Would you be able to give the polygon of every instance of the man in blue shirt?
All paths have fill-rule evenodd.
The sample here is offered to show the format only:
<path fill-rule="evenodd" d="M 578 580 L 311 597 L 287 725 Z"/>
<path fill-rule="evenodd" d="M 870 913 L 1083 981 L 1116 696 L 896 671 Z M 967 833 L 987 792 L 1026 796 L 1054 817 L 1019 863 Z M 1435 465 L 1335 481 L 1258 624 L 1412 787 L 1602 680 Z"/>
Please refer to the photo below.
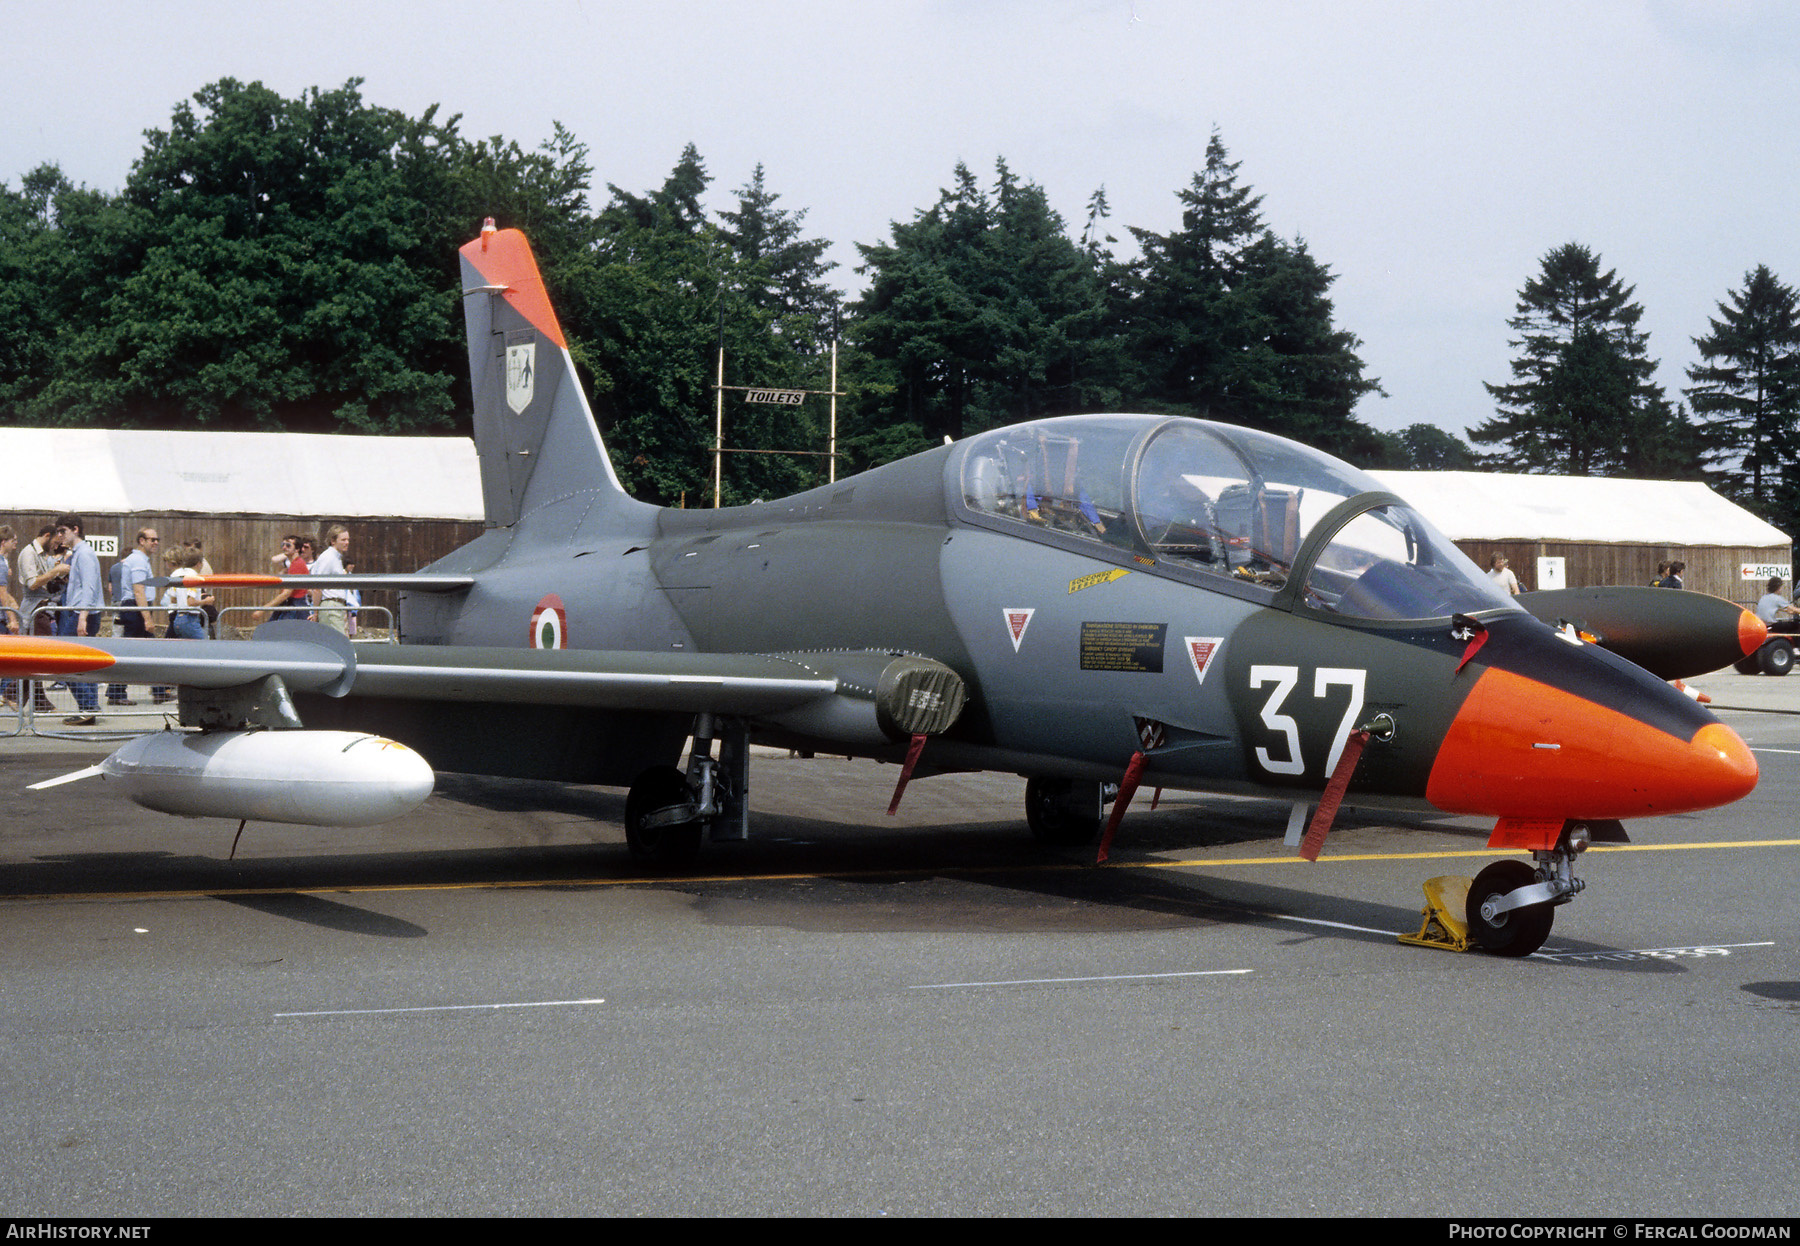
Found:
<path fill-rule="evenodd" d="M 84 538 L 84 521 L 79 515 L 67 514 L 57 518 L 56 536 L 68 551 L 70 569 L 64 594 L 64 608 L 59 619 L 58 635 L 88 638 L 97 634 L 100 617 L 97 612 L 104 606 L 103 580 L 97 555 Z M 64 720 L 65 725 L 82 726 L 94 725 L 98 699 L 94 683 L 70 681 L 69 686 L 77 704 L 77 713 Z"/>
<path fill-rule="evenodd" d="M 149 638 L 154 636 L 149 608 L 152 602 L 144 583 L 153 575 L 152 559 L 158 551 L 160 540 L 158 533 L 152 528 L 144 528 L 137 533 L 135 549 L 113 568 L 118 580 L 114 606 L 127 608 L 118 613 L 119 631 L 124 637 Z M 126 685 L 114 684 L 108 687 L 108 704 L 113 705 L 129 705 Z M 152 699 L 159 703 L 174 699 L 167 687 L 155 687 Z"/>

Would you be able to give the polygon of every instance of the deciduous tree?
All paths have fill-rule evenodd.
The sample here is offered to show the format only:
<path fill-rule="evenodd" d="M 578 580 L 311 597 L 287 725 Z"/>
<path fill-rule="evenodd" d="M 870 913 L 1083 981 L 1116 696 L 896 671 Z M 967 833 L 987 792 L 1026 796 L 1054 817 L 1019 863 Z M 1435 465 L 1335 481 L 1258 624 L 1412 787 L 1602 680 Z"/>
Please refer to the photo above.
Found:
<path fill-rule="evenodd" d="M 83 314 L 65 327 L 54 378 L 35 398 L 36 415 L 59 422 L 383 432 L 450 426 L 452 422 L 455 294 L 445 283 L 444 203 L 441 151 L 458 140 L 450 126 L 363 104 L 357 82 L 287 100 L 262 85 L 223 79 L 176 107 L 169 129 L 152 132 L 118 200 L 97 205 L 83 232 L 61 221 L 70 245 L 65 281 L 82 283 Z"/>

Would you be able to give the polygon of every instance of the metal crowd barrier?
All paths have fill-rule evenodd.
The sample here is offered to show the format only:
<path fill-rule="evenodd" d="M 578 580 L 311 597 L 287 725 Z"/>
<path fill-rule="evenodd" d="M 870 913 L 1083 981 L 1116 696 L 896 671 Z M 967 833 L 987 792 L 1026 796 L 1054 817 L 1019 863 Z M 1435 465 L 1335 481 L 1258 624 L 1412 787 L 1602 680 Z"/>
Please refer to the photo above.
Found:
<path fill-rule="evenodd" d="M 149 685 L 121 684 L 101 679 L 68 679 L 53 681 L 21 681 L 18 704 L 25 729 L 42 738 L 94 739 L 123 739 L 161 728 L 177 709 L 174 688 L 158 690 Z M 98 618 L 94 636 L 111 637 L 124 633 L 117 619 L 124 614 L 149 613 L 153 630 L 159 617 L 165 621 L 175 610 L 169 606 L 106 606 L 78 612 L 62 606 L 43 605 L 33 610 L 33 627 L 40 616 L 51 619 L 52 633 L 77 641 L 82 638 L 61 629 L 65 618 L 81 612 Z M 86 706 L 75 689 L 84 685 L 90 692 Z M 85 718 L 94 720 L 85 724 L 67 720 Z"/>
<path fill-rule="evenodd" d="M 0 723 L 6 728 L 0 731 L 0 740 L 26 733 L 29 729 L 26 707 L 31 699 L 30 680 L 8 679 L 0 682 Z M 0 607 L 9 635 L 29 631 L 29 624 L 16 607 Z"/>
<path fill-rule="evenodd" d="M 316 615 L 312 608 L 304 606 L 265 607 L 241 605 L 222 608 L 218 613 L 217 639 L 248 639 L 258 625 L 269 617 L 311 619 Z M 354 643 L 395 644 L 399 642 L 398 629 L 394 626 L 392 611 L 384 606 L 359 606 L 348 609 L 347 616 L 351 629 L 350 639 Z"/>

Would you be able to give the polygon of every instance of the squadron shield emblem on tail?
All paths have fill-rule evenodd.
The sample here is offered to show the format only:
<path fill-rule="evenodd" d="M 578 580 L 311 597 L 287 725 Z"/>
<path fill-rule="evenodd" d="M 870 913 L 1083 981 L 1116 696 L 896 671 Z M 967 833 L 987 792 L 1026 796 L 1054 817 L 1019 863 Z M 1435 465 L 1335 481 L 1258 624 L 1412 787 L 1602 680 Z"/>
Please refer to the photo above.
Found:
<path fill-rule="evenodd" d="M 535 341 L 521 344 L 508 345 L 506 349 L 506 400 L 509 408 L 516 414 L 522 414 L 532 401 L 534 390 L 535 364 Z"/>

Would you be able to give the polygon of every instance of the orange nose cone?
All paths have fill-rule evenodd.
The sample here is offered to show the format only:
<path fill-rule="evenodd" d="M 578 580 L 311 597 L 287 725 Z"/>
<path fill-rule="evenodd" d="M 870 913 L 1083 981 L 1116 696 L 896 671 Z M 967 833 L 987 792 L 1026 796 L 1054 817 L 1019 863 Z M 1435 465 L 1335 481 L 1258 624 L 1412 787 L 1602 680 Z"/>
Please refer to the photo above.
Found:
<path fill-rule="evenodd" d="M 1758 766 L 1744 742 L 1724 724 L 1709 723 L 1686 741 L 1603 705 L 1506 671 L 1491 668 L 1483 673 L 1446 733 L 1427 784 L 1427 800 L 1445 811 L 1517 818 L 1626 818 L 1710 808 L 1735 801 L 1755 788 Z"/>
<path fill-rule="evenodd" d="M 1710 786 L 1711 797 L 1695 807 L 1708 808 L 1729 803 L 1748 795 L 1756 786 L 1759 775 L 1758 764 L 1746 743 L 1728 727 L 1720 722 L 1703 726 L 1688 745 L 1692 781 L 1697 791 Z"/>
<path fill-rule="evenodd" d="M 1742 653 L 1747 656 L 1757 651 L 1768 637 L 1768 627 L 1754 614 L 1747 610 L 1742 610 L 1738 622 L 1738 638 Z"/>

